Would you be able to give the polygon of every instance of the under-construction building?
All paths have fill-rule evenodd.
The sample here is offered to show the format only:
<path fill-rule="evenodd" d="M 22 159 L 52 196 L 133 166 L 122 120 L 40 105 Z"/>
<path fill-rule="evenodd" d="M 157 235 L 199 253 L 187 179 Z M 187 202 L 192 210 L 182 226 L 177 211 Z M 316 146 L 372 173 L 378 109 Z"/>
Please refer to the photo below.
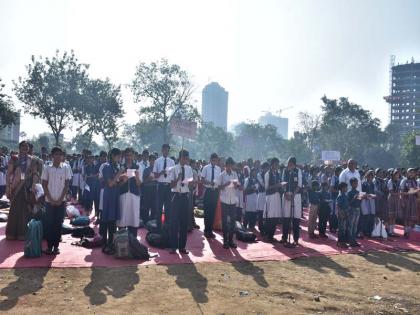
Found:
<path fill-rule="evenodd" d="M 384 98 L 390 105 L 390 123 L 398 125 L 401 127 L 401 134 L 404 134 L 413 130 L 420 130 L 420 63 L 415 63 L 413 58 L 410 63 L 393 65 L 394 61 L 392 57 L 391 61 L 390 80 L 391 80 L 390 95 Z"/>

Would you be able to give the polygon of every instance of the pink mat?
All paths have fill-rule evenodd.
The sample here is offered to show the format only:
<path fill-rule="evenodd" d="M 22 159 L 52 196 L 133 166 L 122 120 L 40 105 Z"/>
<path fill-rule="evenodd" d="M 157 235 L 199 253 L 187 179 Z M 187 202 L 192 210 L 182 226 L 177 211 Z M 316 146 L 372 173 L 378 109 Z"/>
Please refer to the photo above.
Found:
<path fill-rule="evenodd" d="M 49 267 L 61 268 L 74 267 L 112 267 L 136 265 L 192 263 L 215 262 L 260 261 L 274 260 L 282 261 L 299 257 L 305 257 L 353 253 L 361 253 L 376 250 L 392 251 L 397 250 L 420 250 L 420 242 L 405 239 L 401 237 L 386 240 L 370 239 L 361 240 L 362 248 L 344 250 L 336 247 L 336 236 L 329 233 L 329 239 L 310 240 L 307 233 L 306 220 L 302 220 L 302 229 L 300 246 L 293 249 L 286 248 L 281 244 L 271 244 L 262 242 L 250 243 L 238 242 L 238 248 L 233 250 L 226 250 L 222 248 L 222 238 L 220 234 L 213 240 L 207 240 L 203 235 L 202 230 L 195 230 L 189 234 L 187 247 L 190 252 L 189 256 L 172 255 L 165 250 L 150 248 L 150 252 L 157 252 L 159 256 L 148 261 L 130 260 L 119 260 L 103 254 L 100 249 L 87 249 L 70 245 L 76 240 L 69 235 L 63 236 L 63 241 L 60 246 L 61 254 L 57 256 L 45 256 L 29 259 L 23 257 L 23 241 L 6 241 L 5 236 L 5 223 L 0 223 L 0 268 Z M 139 239 L 146 244 L 145 240 L 146 230 L 142 228 L 139 232 Z M 197 219 L 198 224 L 203 225 L 203 219 Z M 280 231 L 277 231 L 276 238 L 280 238 Z M 402 230 L 398 229 L 397 233 L 401 234 Z"/>

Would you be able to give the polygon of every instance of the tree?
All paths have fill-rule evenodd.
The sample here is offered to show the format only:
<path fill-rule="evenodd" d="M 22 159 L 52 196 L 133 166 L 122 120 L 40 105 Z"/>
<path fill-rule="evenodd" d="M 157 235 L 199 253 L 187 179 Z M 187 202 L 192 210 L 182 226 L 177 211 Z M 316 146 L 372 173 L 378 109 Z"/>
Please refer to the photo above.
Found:
<path fill-rule="evenodd" d="M 162 129 L 159 125 L 154 122 L 143 119 L 138 122 L 136 125 L 126 126 L 123 134 L 132 147 L 139 151 L 145 148 L 149 148 L 150 150 L 159 152 L 161 148 L 161 144 L 164 142 L 163 138 Z"/>
<path fill-rule="evenodd" d="M 16 121 L 18 117 L 18 114 L 15 109 L 12 102 L 11 97 L 4 93 L 3 90 L 5 86 L 5 85 L 1 83 L 1 77 L 0 80 L 0 129 L 10 125 Z"/>
<path fill-rule="evenodd" d="M 118 120 L 122 118 L 124 114 L 122 103 L 120 87 L 113 85 L 108 79 L 104 80 L 96 79 L 94 80 L 88 80 L 85 91 L 85 103 L 86 105 L 83 114 L 79 119 L 83 122 L 80 130 L 85 127 L 87 128 L 85 134 L 92 139 L 93 134 L 101 135 L 107 144 L 109 150 L 118 139 L 118 133 L 119 129 Z"/>
<path fill-rule="evenodd" d="M 403 166 L 410 167 L 418 167 L 420 164 L 420 146 L 416 144 L 416 136 L 420 136 L 420 133 L 419 133 L 415 131 L 411 131 L 413 132 L 407 134 L 403 139 L 403 142 L 401 155 L 403 163 Z"/>
<path fill-rule="evenodd" d="M 193 90 L 193 86 L 186 71 L 182 70 L 179 65 L 173 64 L 169 64 L 165 58 L 159 61 L 148 64 L 142 62 L 136 69 L 135 77 L 131 85 L 131 89 L 134 95 L 134 102 L 142 104 L 139 111 L 140 118 L 152 123 L 160 127 L 162 134 L 163 142 L 169 143 L 170 139 L 170 132 L 169 128 L 171 120 L 175 117 L 183 118 L 193 121 L 198 121 L 199 115 L 196 108 L 191 105 L 191 97 Z"/>
<path fill-rule="evenodd" d="M 320 129 L 322 121 L 321 119 L 321 115 L 312 115 L 307 112 L 300 112 L 298 115 L 299 121 L 299 125 L 301 132 L 298 136 L 303 137 L 307 146 L 312 153 L 313 157 L 311 160 L 316 161 L 317 154 L 316 145 L 319 140 Z"/>
<path fill-rule="evenodd" d="M 313 158 L 313 154 L 307 144 L 307 140 L 306 136 L 299 132 L 295 132 L 293 137 L 288 140 L 283 157 L 284 159 L 290 156 L 295 156 L 299 164 L 311 162 Z"/>
<path fill-rule="evenodd" d="M 98 153 L 100 150 L 100 146 L 92 139 L 92 135 L 84 133 L 78 133 L 72 139 L 70 143 L 70 148 L 71 150 L 79 153 L 83 151 L 81 150 L 87 149 L 91 150 L 94 153 Z"/>
<path fill-rule="evenodd" d="M 88 65 L 79 63 L 73 51 L 70 53 L 64 52 L 61 56 L 58 50 L 53 58 L 32 57 L 31 62 L 26 68 L 27 72 L 24 78 L 20 77 L 15 84 L 14 90 L 18 99 L 24 104 L 24 108 L 30 115 L 44 119 L 51 129 L 55 139 L 56 145 L 58 145 L 60 136 L 63 130 L 74 125 L 75 121 L 79 121 L 83 111 L 82 103 L 83 99 L 83 93 L 86 83 Z"/>
<path fill-rule="evenodd" d="M 212 152 L 216 152 L 218 155 L 226 157 L 231 156 L 234 152 L 233 153 L 234 139 L 233 134 L 227 132 L 222 128 L 214 126 L 213 123 L 203 123 L 198 130 L 197 137 L 196 139 L 191 141 L 187 141 L 186 145 L 192 152 L 191 154 L 200 158 L 208 160 Z"/>

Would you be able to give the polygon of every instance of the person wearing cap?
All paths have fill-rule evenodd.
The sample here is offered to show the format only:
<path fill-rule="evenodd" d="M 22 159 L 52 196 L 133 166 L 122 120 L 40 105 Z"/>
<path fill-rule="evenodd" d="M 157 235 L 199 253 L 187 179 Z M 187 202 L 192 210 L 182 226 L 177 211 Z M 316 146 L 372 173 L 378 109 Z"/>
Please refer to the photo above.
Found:
<path fill-rule="evenodd" d="M 219 199 L 219 189 L 217 183 L 217 179 L 221 173 L 221 168 L 217 165 L 219 161 L 218 155 L 216 153 L 212 153 L 210 157 L 210 163 L 203 167 L 201 174 L 201 181 L 205 188 L 203 201 L 204 213 L 204 236 L 207 238 L 215 238 L 215 234 L 213 232 L 213 227 L 218 199 Z"/>
<path fill-rule="evenodd" d="M 156 216 L 158 226 L 160 227 L 162 222 L 161 219 L 163 211 L 164 209 L 165 216 L 165 220 L 169 221 L 170 217 L 171 195 L 171 180 L 168 176 L 168 172 L 176 165 L 173 159 L 169 158 L 169 154 L 170 148 L 169 144 L 162 144 L 162 156 L 158 158 L 155 162 L 153 170 L 154 175 L 158 182 L 158 205 L 157 218 Z"/>
<path fill-rule="evenodd" d="M 172 168 L 168 175 L 171 182 L 172 191 L 173 195 L 171 209 L 171 215 L 169 220 L 170 232 L 170 253 L 175 255 L 177 248 L 180 253 L 185 255 L 189 253 L 186 249 L 188 231 L 189 211 L 189 199 L 190 187 L 193 182 L 193 173 L 192 169 L 188 164 L 189 152 L 184 149 L 179 152 L 179 162 L 176 166 Z"/>
<path fill-rule="evenodd" d="M 282 174 L 282 180 L 285 184 L 285 190 L 283 198 L 283 230 L 282 239 L 283 243 L 287 243 L 291 223 L 293 226 L 293 233 L 294 245 L 297 246 L 300 234 L 300 221 L 302 214 L 301 192 L 302 184 L 302 171 L 296 166 L 296 157 L 288 157 L 287 165 Z"/>
<path fill-rule="evenodd" d="M 352 178 L 356 178 L 358 181 L 358 185 L 357 190 L 360 192 L 362 188 L 361 185 L 361 179 L 359 171 L 357 169 L 357 162 L 353 159 L 349 159 L 347 164 L 347 168 L 344 169 L 341 173 L 339 177 L 339 182 L 346 182 L 349 187 L 351 186 L 350 181 Z"/>
<path fill-rule="evenodd" d="M 237 214 L 236 207 L 238 200 L 237 187 L 240 185 L 238 180 L 239 180 L 237 173 L 233 169 L 235 164 L 233 159 L 230 157 L 226 159 L 225 166 L 225 170 L 218 176 L 217 184 L 220 189 L 220 196 L 222 215 L 223 244 L 223 248 L 228 249 L 237 247 L 233 240 L 235 225 Z"/>
<path fill-rule="evenodd" d="M 419 190 L 416 178 L 416 170 L 413 168 L 409 168 L 407 171 L 407 177 L 402 180 L 400 185 L 402 197 L 403 207 L 404 231 L 404 237 L 408 238 L 411 230 L 417 222 L 417 194 Z"/>

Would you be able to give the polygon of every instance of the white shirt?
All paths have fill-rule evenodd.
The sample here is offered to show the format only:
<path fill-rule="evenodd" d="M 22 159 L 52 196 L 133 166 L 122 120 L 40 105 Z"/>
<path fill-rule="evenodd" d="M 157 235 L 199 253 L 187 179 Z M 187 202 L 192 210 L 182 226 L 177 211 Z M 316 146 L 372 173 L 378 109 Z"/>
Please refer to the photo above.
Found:
<path fill-rule="evenodd" d="M 178 180 L 176 186 L 172 188 L 172 192 L 181 193 L 188 193 L 190 192 L 189 187 L 187 182 L 185 182 L 182 186 L 182 181 Z M 170 181 L 174 181 L 178 179 L 178 177 L 182 172 L 182 166 L 178 163 L 176 166 L 171 169 L 168 175 L 168 178 L 170 178 Z M 188 165 L 184 165 L 185 176 L 184 181 L 194 180 L 193 179 L 194 177 L 192 168 Z"/>
<path fill-rule="evenodd" d="M 98 178 L 101 179 L 103 178 L 103 170 L 105 166 L 107 163 L 108 162 L 105 162 L 101 164 L 99 168 L 99 171 Z"/>
<path fill-rule="evenodd" d="M 157 173 L 157 174 L 164 170 L 164 162 L 166 158 L 166 170 L 168 175 L 165 179 L 164 175 L 160 175 L 158 179 L 158 182 L 161 183 L 170 183 L 171 181 L 171 179 L 169 177 L 169 168 L 175 166 L 175 162 L 170 158 L 161 156 L 155 161 L 153 169 L 153 173 Z"/>
<path fill-rule="evenodd" d="M 356 170 L 353 172 L 349 171 L 351 170 L 347 168 L 346 169 L 342 171 L 339 177 L 339 181 L 340 183 L 342 182 L 347 183 L 348 186 L 351 187 L 350 183 L 350 179 L 355 178 L 359 179 L 358 180 L 358 184 L 357 189 L 360 193 L 362 190 L 362 185 L 359 171 L 357 170 Z"/>
<path fill-rule="evenodd" d="M 142 161 L 140 161 L 137 163 L 140 168 L 141 166 L 142 170 L 146 169 L 150 165 L 148 161 L 140 160 Z"/>
<path fill-rule="evenodd" d="M 61 163 L 59 167 L 55 167 L 52 165 L 48 165 L 44 167 L 41 179 L 47 181 L 49 185 L 47 185 L 50 195 L 53 200 L 58 201 L 62 193 L 65 186 L 65 182 L 70 180 L 72 176 L 72 173 L 70 168 L 67 164 Z M 47 196 L 45 201 L 49 202 L 51 201 Z M 64 195 L 62 201 L 64 201 L 65 197 Z"/>
<path fill-rule="evenodd" d="M 205 179 L 206 181 L 211 182 L 212 180 L 212 169 L 213 167 L 211 163 L 210 163 L 203 167 L 203 168 L 201 172 L 201 177 Z M 214 186 L 206 184 L 205 187 L 210 188 L 217 188 L 218 186 L 216 182 L 217 182 L 217 178 L 220 176 L 221 172 L 221 170 L 219 166 L 215 165 L 214 168 L 214 176 L 213 181 L 215 184 Z"/>
<path fill-rule="evenodd" d="M 222 203 L 228 204 L 230 205 L 235 204 L 239 201 L 237 191 L 234 186 L 229 185 L 220 190 L 220 199 Z M 230 175 L 225 171 L 223 171 L 219 176 L 217 180 L 217 184 L 220 186 L 230 181 L 234 180 L 238 180 L 238 176 L 236 172 L 232 171 Z"/>

